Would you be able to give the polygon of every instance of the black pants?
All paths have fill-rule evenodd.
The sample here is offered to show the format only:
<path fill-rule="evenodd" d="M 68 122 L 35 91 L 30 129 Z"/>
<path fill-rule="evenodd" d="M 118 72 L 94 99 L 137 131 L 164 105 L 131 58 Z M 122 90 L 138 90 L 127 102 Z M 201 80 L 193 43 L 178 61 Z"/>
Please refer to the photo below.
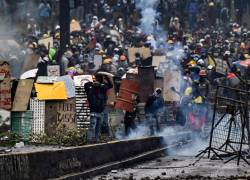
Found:
<path fill-rule="evenodd" d="M 132 130 L 136 129 L 135 120 L 136 115 L 135 112 L 126 112 L 125 114 L 124 121 L 125 131 L 125 135 L 128 136 L 131 132 Z"/>

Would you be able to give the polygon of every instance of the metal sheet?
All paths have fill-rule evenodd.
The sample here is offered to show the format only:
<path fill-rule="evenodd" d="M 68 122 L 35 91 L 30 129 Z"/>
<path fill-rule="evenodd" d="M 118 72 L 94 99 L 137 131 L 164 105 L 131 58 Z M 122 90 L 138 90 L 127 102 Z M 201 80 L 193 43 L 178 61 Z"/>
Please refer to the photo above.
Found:
<path fill-rule="evenodd" d="M 138 94 L 139 90 L 139 85 L 136 81 L 130 80 L 122 80 L 120 89 L 118 97 L 116 100 L 115 108 L 118 109 L 129 111 L 132 111 L 133 109 L 133 100 L 132 98 L 133 94 Z"/>
<path fill-rule="evenodd" d="M 58 65 L 50 65 L 48 66 L 47 67 L 47 72 L 48 76 L 60 76 L 60 66 Z"/>
<path fill-rule="evenodd" d="M 139 94 L 140 100 L 140 102 L 146 102 L 148 96 L 154 92 L 154 79 L 155 81 L 154 67 L 139 67 L 138 70 L 138 76 L 140 88 Z"/>

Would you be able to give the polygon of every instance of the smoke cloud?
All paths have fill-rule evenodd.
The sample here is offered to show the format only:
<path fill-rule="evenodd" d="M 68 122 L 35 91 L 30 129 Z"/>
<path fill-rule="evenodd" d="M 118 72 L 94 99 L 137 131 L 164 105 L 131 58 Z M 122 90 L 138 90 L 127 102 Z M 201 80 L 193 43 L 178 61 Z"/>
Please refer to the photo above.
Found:
<path fill-rule="evenodd" d="M 141 13 L 142 17 L 140 27 L 144 33 L 149 34 L 153 34 L 155 30 L 156 19 L 157 19 L 158 14 L 156 9 L 158 4 L 159 4 L 159 0 L 137 0 L 136 3 L 136 7 L 141 10 Z"/>
<path fill-rule="evenodd" d="M 158 14 L 157 9 L 159 2 L 158 0 L 137 0 L 136 5 L 137 9 L 141 10 L 141 15 L 142 15 L 140 27 L 143 33 L 150 35 L 152 40 L 157 48 L 161 49 L 166 55 L 166 59 L 161 62 L 159 68 L 157 72 L 157 76 L 163 77 L 166 73 L 170 73 L 170 74 L 174 72 L 179 75 L 179 80 L 177 81 L 173 79 L 171 82 L 170 86 L 177 87 L 181 87 L 181 85 L 183 82 L 183 77 L 181 64 L 186 54 L 185 54 L 183 45 L 179 42 L 170 44 L 166 43 L 168 33 L 161 27 L 156 31 L 155 26 Z M 200 138 L 198 134 L 179 126 L 174 126 L 170 127 L 165 127 L 161 132 L 155 135 L 163 137 L 166 144 L 172 144 L 181 141 L 181 136 L 185 137 L 189 133 L 192 143 L 187 146 L 181 148 L 179 147 L 168 152 L 171 155 L 179 155 L 192 156 L 198 154 L 199 151 L 205 149 L 207 141 Z M 130 139 L 146 137 L 150 135 L 149 125 L 148 125 L 146 119 L 143 124 L 138 125 L 136 129 L 132 131 L 128 137 L 124 137 L 123 133 L 120 132 L 117 137 L 120 139 Z M 179 88 L 176 90 L 180 90 Z"/>
<path fill-rule="evenodd" d="M 26 55 L 25 48 L 23 52 L 22 44 L 24 43 L 24 37 L 22 37 L 22 34 L 25 33 L 27 27 L 26 24 L 27 22 L 31 23 L 35 23 L 36 13 L 37 15 L 38 2 L 30 1 L 15 2 L 15 1 L 0 0 L 0 17 L 1 15 L 0 22 L 0 59 L 9 62 L 11 67 L 11 75 L 14 77 L 19 78 L 20 76 L 23 64 Z"/>

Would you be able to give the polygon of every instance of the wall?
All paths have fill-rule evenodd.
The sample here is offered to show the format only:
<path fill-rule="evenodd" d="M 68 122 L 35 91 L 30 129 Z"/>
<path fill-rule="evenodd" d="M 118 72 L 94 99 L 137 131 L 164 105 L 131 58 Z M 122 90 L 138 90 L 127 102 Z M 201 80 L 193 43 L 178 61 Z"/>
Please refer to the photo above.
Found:
<path fill-rule="evenodd" d="M 108 163 L 121 160 L 138 155 L 145 152 L 159 148 L 163 146 L 161 137 L 152 137 L 148 138 L 134 140 L 116 141 L 108 143 L 95 145 L 91 145 L 67 149 L 56 151 L 46 151 L 31 153 L 16 154 L 4 155 L 0 155 L 0 179 L 9 180 L 13 180 L 34 179 L 38 180 L 41 179 L 54 178 L 62 176 L 71 173 L 81 172 L 91 168 L 96 167 Z"/>

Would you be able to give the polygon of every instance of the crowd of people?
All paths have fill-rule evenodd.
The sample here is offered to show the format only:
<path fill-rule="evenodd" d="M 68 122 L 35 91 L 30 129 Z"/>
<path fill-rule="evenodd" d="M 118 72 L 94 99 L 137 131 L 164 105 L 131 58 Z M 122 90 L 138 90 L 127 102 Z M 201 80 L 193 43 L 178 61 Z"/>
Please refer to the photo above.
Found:
<path fill-rule="evenodd" d="M 233 87 L 241 86 L 240 78 L 248 78 L 248 66 L 241 66 L 242 62 L 250 58 L 250 32 L 243 20 L 243 14 L 250 12 L 249 1 L 239 0 L 234 1 L 234 8 L 230 0 L 162 0 L 157 1 L 155 9 L 160 14 L 156 17 L 154 26 L 157 34 L 147 34 L 140 28 L 141 10 L 137 7 L 136 0 L 94 0 L 87 2 L 83 0 L 74 16 L 79 18 L 71 21 L 80 21 L 81 30 L 70 34 L 70 43 L 62 57 L 58 56 L 60 44 L 60 26 L 51 27 L 47 22 L 52 16 L 53 9 L 49 1 L 42 1 L 39 7 L 39 20 L 40 24 L 38 28 L 33 20 L 28 23 L 26 35 L 23 39 L 26 53 L 34 52 L 40 55 L 37 76 L 47 76 L 46 67 L 51 64 L 60 64 L 62 76 L 66 74 L 73 76 L 84 74 L 95 74 L 95 81 L 85 85 L 91 112 L 91 124 L 89 129 L 90 137 L 94 136 L 98 141 L 100 133 L 100 122 L 107 122 L 106 102 L 107 98 L 106 91 L 114 86 L 118 93 L 119 80 L 126 72 L 141 66 L 148 65 L 138 53 L 135 62 L 131 63 L 128 57 L 128 47 L 149 47 L 152 55 L 157 54 L 166 55 L 168 50 L 181 43 L 184 55 L 181 59 L 172 58 L 180 65 L 182 74 L 181 87 L 177 93 L 181 96 L 181 101 L 177 107 L 176 120 L 179 124 L 184 125 L 188 119 L 191 126 L 195 129 L 202 129 L 207 117 L 207 106 L 209 102 L 209 95 L 217 84 L 222 82 Z M 152 96 L 150 94 L 145 106 L 145 112 L 150 125 L 151 134 L 155 133 L 154 126 L 159 132 L 158 111 L 165 105 L 162 96 L 162 89 L 157 88 Z M 125 119 L 126 135 L 136 127 L 134 120 L 136 115 L 131 112 L 126 112 Z M 53 36 L 54 44 L 48 50 L 45 46 L 37 44 L 39 38 Z M 165 28 L 164 35 L 164 42 L 168 48 L 163 50 L 158 50 L 162 43 L 158 41 L 159 35 L 157 29 L 158 25 Z M 112 84 L 107 76 L 100 76 L 99 71 L 104 71 L 112 74 L 118 79 L 118 83 Z M 218 72 L 216 59 L 222 59 L 228 65 L 224 72 Z M 102 63 L 100 67 L 96 67 L 94 60 L 94 55 L 101 55 Z M 197 124 L 193 118 L 198 112 L 200 120 Z M 200 111 L 195 113 L 195 106 L 201 106 Z M 153 38 L 156 44 L 151 43 Z"/>

